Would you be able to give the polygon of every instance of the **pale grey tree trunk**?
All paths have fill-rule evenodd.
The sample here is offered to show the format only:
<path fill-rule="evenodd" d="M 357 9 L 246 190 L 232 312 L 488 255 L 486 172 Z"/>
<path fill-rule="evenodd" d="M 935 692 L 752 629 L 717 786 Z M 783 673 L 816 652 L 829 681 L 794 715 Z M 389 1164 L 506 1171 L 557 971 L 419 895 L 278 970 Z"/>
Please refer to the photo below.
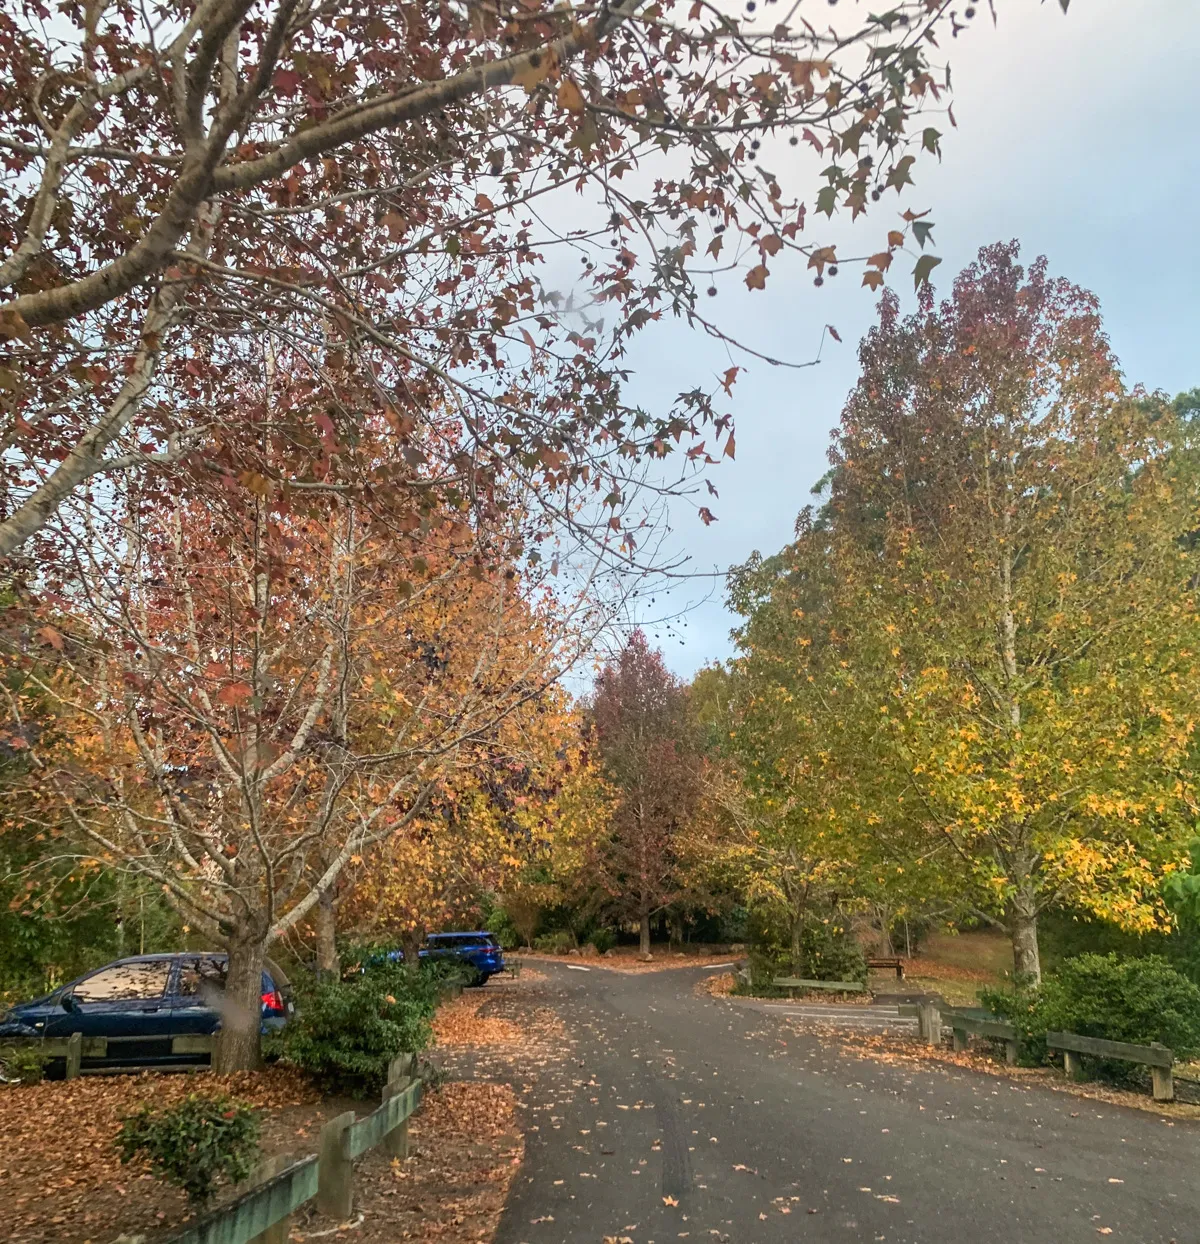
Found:
<path fill-rule="evenodd" d="M 265 950 L 261 939 L 252 935 L 235 938 L 229 945 L 228 971 L 222 1004 L 221 1025 L 212 1059 L 213 1070 L 219 1074 L 256 1069 L 261 1063 L 260 1038 L 262 995 L 262 975 Z"/>

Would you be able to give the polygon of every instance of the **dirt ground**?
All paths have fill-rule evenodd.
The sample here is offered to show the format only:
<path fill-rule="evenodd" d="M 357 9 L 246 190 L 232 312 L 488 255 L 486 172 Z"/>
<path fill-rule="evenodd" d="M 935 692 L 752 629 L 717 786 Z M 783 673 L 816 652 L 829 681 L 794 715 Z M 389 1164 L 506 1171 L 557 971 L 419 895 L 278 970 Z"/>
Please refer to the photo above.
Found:
<path fill-rule="evenodd" d="M 326 1119 L 352 1108 L 364 1115 L 374 1104 L 321 1097 L 305 1077 L 279 1067 L 256 1073 L 222 1078 L 209 1073 L 108 1076 L 0 1088 L 0 1223 L 12 1244 L 110 1244 L 121 1236 L 151 1244 L 172 1234 L 190 1215 L 185 1195 L 151 1175 L 143 1164 L 122 1165 L 115 1142 L 121 1118 L 145 1102 L 160 1105 L 178 1101 L 191 1092 L 223 1092 L 260 1109 L 263 1156 L 316 1153 L 320 1128 Z M 514 1115 L 514 1094 L 509 1085 L 478 1079 L 468 1082 L 451 1079 L 430 1090 L 410 1124 L 410 1157 L 400 1162 L 375 1149 L 355 1166 L 355 1218 L 341 1226 L 319 1218 L 311 1204 L 297 1215 L 289 1237 L 296 1242 L 328 1236 L 374 1244 L 410 1240 L 473 1244 L 491 1239 L 524 1150 Z M 524 987 L 519 981 L 496 982 L 443 1007 L 437 1018 L 434 1062 L 474 1056 L 477 1050 L 520 1049 L 533 1039 L 553 1040 L 555 1034 L 478 1013 L 485 1003 L 525 991 L 540 974 L 531 971 Z M 232 1199 L 244 1188 L 225 1188 L 215 1204 Z"/>

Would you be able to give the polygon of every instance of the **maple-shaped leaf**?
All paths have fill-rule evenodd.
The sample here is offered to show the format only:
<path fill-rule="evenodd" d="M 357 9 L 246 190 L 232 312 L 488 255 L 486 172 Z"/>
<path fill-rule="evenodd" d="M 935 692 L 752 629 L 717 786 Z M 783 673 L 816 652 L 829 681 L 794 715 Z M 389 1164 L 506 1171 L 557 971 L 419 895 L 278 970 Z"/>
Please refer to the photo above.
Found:
<path fill-rule="evenodd" d="M 572 112 L 583 112 L 585 105 L 585 101 L 579 86 L 569 77 L 564 77 L 561 82 L 557 94 L 557 100 L 558 106 Z"/>
<path fill-rule="evenodd" d="M 54 628 L 48 625 L 40 628 L 36 631 L 37 636 L 44 642 L 56 650 L 63 651 L 63 636 Z"/>
<path fill-rule="evenodd" d="M 930 275 L 933 269 L 942 262 L 940 258 L 932 255 L 922 255 L 918 260 L 913 270 L 914 282 L 914 287 L 919 289 L 923 285 L 929 283 Z"/>
<path fill-rule="evenodd" d="M 243 680 L 225 684 L 218 693 L 216 697 L 218 703 L 232 707 L 239 707 L 248 702 L 253 693 L 251 686 Z"/>
<path fill-rule="evenodd" d="M 551 55 L 544 53 L 532 53 L 525 65 L 517 69 L 514 73 L 512 79 L 513 84 L 523 87 L 527 93 L 532 93 L 540 83 L 548 77 L 553 66 L 553 59 Z"/>
<path fill-rule="evenodd" d="M 765 288 L 766 279 L 769 274 L 767 267 L 763 264 L 759 264 L 746 273 L 745 282 L 748 288 L 761 290 Z"/>

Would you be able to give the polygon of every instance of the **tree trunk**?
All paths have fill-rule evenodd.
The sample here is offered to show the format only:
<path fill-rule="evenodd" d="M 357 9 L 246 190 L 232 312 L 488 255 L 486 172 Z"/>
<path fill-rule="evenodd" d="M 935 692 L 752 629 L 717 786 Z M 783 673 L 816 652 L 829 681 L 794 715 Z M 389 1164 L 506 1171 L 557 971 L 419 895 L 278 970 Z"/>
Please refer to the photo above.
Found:
<path fill-rule="evenodd" d="M 651 957 L 650 925 L 650 916 L 648 912 L 643 912 L 640 918 L 640 951 L 642 959 L 647 959 Z"/>
<path fill-rule="evenodd" d="M 340 974 L 341 968 L 336 939 L 336 911 L 332 891 L 327 891 L 319 900 L 314 910 L 314 917 L 316 937 L 316 963 L 318 975 L 324 978 L 337 978 Z"/>
<path fill-rule="evenodd" d="M 790 932 L 790 964 L 793 977 L 803 977 L 803 950 L 802 943 L 803 921 L 801 914 L 794 913 L 791 921 Z"/>
<path fill-rule="evenodd" d="M 414 974 L 419 971 L 420 964 L 419 953 L 423 937 L 423 931 L 419 929 L 412 929 L 403 933 L 401 937 L 401 947 L 403 955 L 403 963 L 407 970 Z"/>
<path fill-rule="evenodd" d="M 1018 984 L 1039 985 L 1041 980 L 1040 959 L 1038 939 L 1036 899 L 1031 885 L 1025 883 L 1010 900 L 1008 920 L 1013 950 L 1014 974 Z"/>
<path fill-rule="evenodd" d="M 262 1010 L 262 978 L 265 948 L 257 937 L 235 940 L 229 947 L 228 971 L 222 1003 L 221 1024 L 212 1059 L 213 1070 L 219 1074 L 256 1069 L 260 1064 L 260 1034 Z"/>

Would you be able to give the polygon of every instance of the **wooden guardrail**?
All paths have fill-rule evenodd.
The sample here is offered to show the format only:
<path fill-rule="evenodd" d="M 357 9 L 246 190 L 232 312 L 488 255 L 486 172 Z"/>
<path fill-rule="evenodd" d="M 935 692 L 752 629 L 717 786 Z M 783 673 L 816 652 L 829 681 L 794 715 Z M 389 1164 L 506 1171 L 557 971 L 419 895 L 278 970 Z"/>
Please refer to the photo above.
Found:
<path fill-rule="evenodd" d="M 1085 1076 L 1079 1056 L 1083 1054 L 1141 1064 L 1151 1067 L 1153 1098 L 1160 1101 L 1174 1100 L 1173 1066 L 1174 1055 L 1172 1050 L 1158 1043 L 1140 1045 L 1083 1036 L 1065 1032 L 1048 1032 L 1045 1039 L 1049 1049 L 1062 1051 L 1064 1055 L 1064 1071 L 1073 1078 L 1082 1080 Z"/>
<path fill-rule="evenodd" d="M 278 1159 L 259 1172 L 260 1183 L 236 1200 L 172 1237 L 169 1244 L 286 1244 L 290 1216 L 315 1197 L 319 1211 L 343 1222 L 351 1217 L 353 1206 L 353 1160 L 381 1143 L 393 1157 L 408 1156 L 408 1120 L 421 1100 L 422 1080 L 414 1077 L 415 1055 L 402 1055 L 391 1062 L 380 1108 L 359 1120 L 352 1110 L 326 1122 L 320 1133 L 320 1153 L 290 1160 L 281 1170 Z"/>
<path fill-rule="evenodd" d="M 970 1035 L 977 1035 L 1002 1042 L 1004 1046 L 1006 1063 L 1013 1066 L 1017 1060 L 1018 1033 L 1014 1026 L 997 1018 L 982 1017 L 954 1008 L 946 1008 L 941 1013 L 941 1023 L 951 1028 L 953 1049 L 960 1052 L 967 1049 Z"/>
<path fill-rule="evenodd" d="M 812 980 L 793 977 L 777 977 L 772 980 L 773 987 L 787 989 L 791 994 L 798 990 L 818 990 L 842 992 L 861 992 L 865 990 L 865 984 L 855 981 L 834 981 Z"/>
<path fill-rule="evenodd" d="M 81 1033 L 75 1032 L 66 1037 L 17 1037 L 0 1039 L 0 1045 L 8 1047 L 36 1046 L 48 1059 L 63 1058 L 65 1066 L 65 1079 L 73 1079 L 82 1075 L 146 1069 L 167 1070 L 178 1070 L 196 1066 L 191 1063 L 171 1063 L 159 1059 L 113 1066 L 97 1067 L 83 1067 L 84 1060 L 103 1060 L 118 1054 L 122 1043 L 144 1042 L 144 1038 L 83 1037 Z M 171 1054 L 178 1057 L 212 1054 L 215 1037 L 211 1035 L 176 1036 L 172 1041 Z"/>

